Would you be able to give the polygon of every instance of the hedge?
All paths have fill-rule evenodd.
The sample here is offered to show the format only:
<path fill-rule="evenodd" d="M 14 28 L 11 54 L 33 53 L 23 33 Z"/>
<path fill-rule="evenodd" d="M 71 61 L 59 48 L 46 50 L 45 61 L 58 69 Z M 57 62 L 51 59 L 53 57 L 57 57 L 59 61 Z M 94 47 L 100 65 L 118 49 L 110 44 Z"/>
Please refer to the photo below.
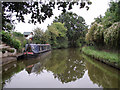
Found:
<path fill-rule="evenodd" d="M 21 48 L 21 44 L 20 41 L 11 36 L 11 34 L 7 32 L 3 31 L 0 32 L 2 35 L 2 41 L 8 45 L 17 49 L 17 50 Z"/>

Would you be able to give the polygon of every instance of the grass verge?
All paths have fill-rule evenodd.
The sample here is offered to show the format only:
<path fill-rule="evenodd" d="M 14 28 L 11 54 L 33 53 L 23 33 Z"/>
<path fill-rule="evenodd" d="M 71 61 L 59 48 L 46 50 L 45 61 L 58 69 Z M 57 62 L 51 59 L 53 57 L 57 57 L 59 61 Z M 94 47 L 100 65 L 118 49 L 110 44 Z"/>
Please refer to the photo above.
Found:
<path fill-rule="evenodd" d="M 89 56 L 101 61 L 107 64 L 109 64 L 116 67 L 120 67 L 120 57 L 119 59 L 118 54 L 110 52 L 100 51 L 93 48 L 95 47 L 83 47 L 82 50 L 83 53 Z"/>

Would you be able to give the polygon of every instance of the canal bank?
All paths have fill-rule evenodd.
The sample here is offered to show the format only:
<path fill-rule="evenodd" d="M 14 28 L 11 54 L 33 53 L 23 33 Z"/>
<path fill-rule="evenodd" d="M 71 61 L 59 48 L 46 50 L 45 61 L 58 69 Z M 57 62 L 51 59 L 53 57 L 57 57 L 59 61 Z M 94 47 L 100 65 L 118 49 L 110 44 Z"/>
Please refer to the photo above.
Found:
<path fill-rule="evenodd" d="M 86 55 L 93 58 L 94 59 L 99 61 L 103 63 L 113 67 L 120 70 L 120 64 L 119 53 L 114 53 L 103 51 L 97 50 L 92 47 L 86 47 L 88 46 L 82 48 L 82 52 Z"/>
<path fill-rule="evenodd" d="M 14 56 L 9 56 L 0 58 L 2 59 L 2 62 L 0 64 L 1 65 L 3 66 L 7 64 L 11 63 L 15 61 L 17 61 L 17 57 L 23 54 L 24 53 L 18 53 Z"/>

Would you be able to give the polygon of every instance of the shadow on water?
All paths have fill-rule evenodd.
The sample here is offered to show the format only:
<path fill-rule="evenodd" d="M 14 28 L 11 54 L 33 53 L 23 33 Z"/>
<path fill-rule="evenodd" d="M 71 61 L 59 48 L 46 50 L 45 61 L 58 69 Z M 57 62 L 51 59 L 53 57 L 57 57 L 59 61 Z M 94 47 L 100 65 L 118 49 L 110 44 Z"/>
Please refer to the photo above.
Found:
<path fill-rule="evenodd" d="M 45 69 L 47 72 L 52 72 L 53 78 L 54 80 L 59 79 L 57 80 L 63 84 L 61 85 L 65 85 L 71 82 L 75 83 L 73 82 L 79 81 L 83 78 L 85 78 L 87 80 L 83 83 L 85 84 L 88 82 L 92 82 L 93 85 L 97 84 L 99 86 L 97 87 L 110 88 L 115 88 L 120 87 L 119 83 L 120 81 L 119 74 L 120 76 L 120 71 L 117 70 L 104 64 L 94 60 L 84 55 L 79 51 L 81 50 L 77 48 L 75 49 L 67 49 L 53 50 L 52 52 L 48 52 L 44 54 L 37 58 L 31 58 L 28 60 L 22 60 L 8 64 L 8 65 L 3 66 L 3 71 L 2 76 L 3 82 L 2 80 L 3 87 L 4 87 L 9 84 L 10 84 L 12 79 L 10 78 L 14 77 L 15 74 L 20 74 L 18 73 L 24 70 L 29 74 L 33 73 L 39 76 L 43 73 Z M 88 77 L 84 77 L 85 73 L 86 71 Z M 89 77 L 90 79 L 87 78 Z M 78 84 L 80 87 L 79 83 Z M 46 73 L 48 74 L 50 73 Z M 20 82 L 19 84 L 21 84 Z M 55 85 L 54 87 L 56 87 Z"/>

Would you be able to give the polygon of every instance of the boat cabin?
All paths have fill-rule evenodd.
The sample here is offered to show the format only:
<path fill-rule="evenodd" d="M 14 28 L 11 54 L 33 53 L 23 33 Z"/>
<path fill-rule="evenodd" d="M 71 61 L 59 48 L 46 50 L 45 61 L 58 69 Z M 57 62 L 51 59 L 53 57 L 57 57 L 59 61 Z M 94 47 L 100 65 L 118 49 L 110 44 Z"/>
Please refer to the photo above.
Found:
<path fill-rule="evenodd" d="M 51 50 L 51 45 L 49 44 L 26 44 L 25 48 L 25 52 L 33 52 L 35 54 L 40 53 Z"/>

